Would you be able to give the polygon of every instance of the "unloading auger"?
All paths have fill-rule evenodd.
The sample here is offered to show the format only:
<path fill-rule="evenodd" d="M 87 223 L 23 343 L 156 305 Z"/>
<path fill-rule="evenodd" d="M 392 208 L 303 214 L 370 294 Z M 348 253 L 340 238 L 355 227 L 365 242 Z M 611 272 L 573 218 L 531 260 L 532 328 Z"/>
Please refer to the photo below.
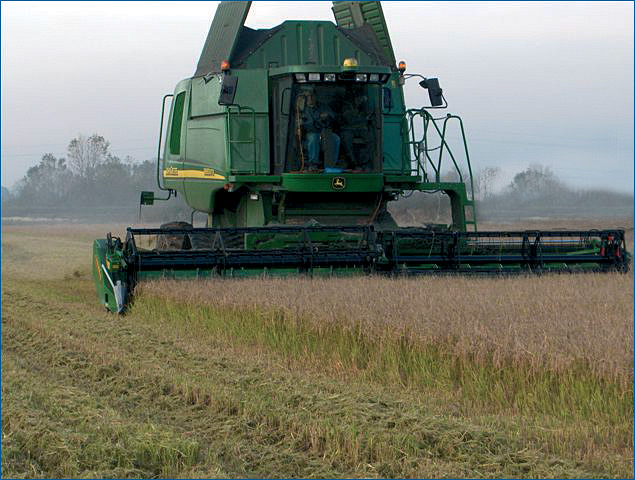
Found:
<path fill-rule="evenodd" d="M 623 230 L 477 232 L 471 164 L 462 120 L 457 115 L 434 116 L 431 112 L 448 106 L 437 79 L 406 73 L 406 64 L 395 60 L 380 2 L 332 2 L 336 23 L 325 21 L 287 21 L 272 29 L 254 30 L 244 26 L 251 2 L 224 1 L 218 6 L 194 76 L 178 83 L 174 93 L 163 98 L 157 169 L 157 186 L 168 195 L 158 199 L 153 192 L 141 192 L 141 204 L 146 206 L 180 193 L 194 212 L 206 212 L 208 228 L 193 228 L 192 223 L 174 222 L 158 228 L 128 229 L 124 240 L 112 236 L 94 241 L 93 273 L 99 300 L 112 312 L 124 312 L 137 283 L 154 278 L 204 278 L 213 276 L 374 274 L 381 275 L 538 273 L 549 272 L 627 271 L 630 261 Z M 452 216 L 451 225 L 429 225 L 424 228 L 399 228 L 386 208 L 388 203 L 411 191 L 440 192 L 449 197 Z M 406 109 L 402 85 L 414 78 L 428 91 L 430 105 L 417 109 Z M 165 104 L 172 97 L 162 155 L 161 150 Z M 461 149 L 451 148 L 447 136 L 452 129 L 459 135 Z M 443 180 L 452 171 L 455 181 Z"/>

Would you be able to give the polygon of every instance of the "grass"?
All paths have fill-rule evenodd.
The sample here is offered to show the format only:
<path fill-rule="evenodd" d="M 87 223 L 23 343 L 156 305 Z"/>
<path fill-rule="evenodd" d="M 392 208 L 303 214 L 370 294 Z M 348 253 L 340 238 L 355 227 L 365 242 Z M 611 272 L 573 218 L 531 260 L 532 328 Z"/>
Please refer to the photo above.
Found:
<path fill-rule="evenodd" d="M 631 275 L 587 275 L 505 279 L 444 279 L 394 280 L 367 278 L 325 280 L 285 279 L 147 284 L 140 290 L 131 313 L 121 318 L 105 313 L 96 302 L 90 274 L 90 238 L 101 237 L 108 227 L 65 229 L 40 227 L 3 227 L 2 248 L 2 477 L 235 477 L 239 476 L 456 477 L 633 477 L 633 280 Z"/>
<path fill-rule="evenodd" d="M 200 446 L 197 442 L 183 438 L 171 431 L 126 418 L 97 398 L 74 386 L 58 384 L 19 365 L 17 359 L 10 355 L 3 358 L 2 393 L 8 397 L 3 403 L 3 429 L 11 439 L 3 439 L 3 470 L 28 476 L 47 476 L 52 472 L 61 477 L 81 475 L 92 476 L 122 477 L 151 475 L 169 477 L 192 465 L 197 461 Z"/>
<path fill-rule="evenodd" d="M 392 348 L 391 356 L 417 352 L 417 347 L 435 348 L 457 360 L 473 359 L 496 365 L 519 365 L 529 373 L 546 368 L 555 372 L 575 369 L 576 365 L 595 375 L 627 386 L 632 383 L 633 333 L 633 292 L 630 278 L 621 274 L 585 274 L 576 276 L 562 275 L 492 279 L 455 277 L 398 279 L 364 277 L 315 279 L 306 278 L 224 279 L 185 282 L 165 281 L 141 284 L 134 312 L 146 312 L 148 317 L 189 317 L 178 321 L 193 322 L 215 329 L 214 335 L 241 336 L 248 340 L 279 344 L 284 353 L 301 357 L 317 349 L 353 355 L 346 363 L 359 365 L 371 363 L 373 354 Z M 222 321 L 215 325 L 207 319 L 227 311 L 237 319 L 230 325 Z M 618 297 L 609 294 L 621 291 Z M 267 329 L 258 327 L 267 322 Z M 404 372 L 407 378 L 415 377 Z"/>

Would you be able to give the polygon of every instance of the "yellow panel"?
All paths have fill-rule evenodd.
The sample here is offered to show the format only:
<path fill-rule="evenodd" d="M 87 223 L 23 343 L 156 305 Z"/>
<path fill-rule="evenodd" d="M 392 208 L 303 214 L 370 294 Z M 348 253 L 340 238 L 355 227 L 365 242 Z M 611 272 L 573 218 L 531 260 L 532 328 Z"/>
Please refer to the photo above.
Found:
<path fill-rule="evenodd" d="M 195 169 L 188 170 L 178 169 L 174 167 L 171 167 L 164 170 L 163 173 L 164 178 L 193 178 L 215 180 L 225 180 L 225 176 L 219 174 L 214 170 L 210 168 L 205 168 L 201 170 L 193 170 Z"/>

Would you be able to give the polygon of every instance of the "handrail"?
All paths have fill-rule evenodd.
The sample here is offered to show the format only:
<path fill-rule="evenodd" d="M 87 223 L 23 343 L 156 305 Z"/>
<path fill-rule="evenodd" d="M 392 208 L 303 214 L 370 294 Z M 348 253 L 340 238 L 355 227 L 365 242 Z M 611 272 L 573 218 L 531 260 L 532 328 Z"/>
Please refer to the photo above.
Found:
<path fill-rule="evenodd" d="M 238 105 L 227 105 L 226 126 L 226 138 L 228 149 L 227 159 L 229 168 L 227 169 L 232 173 L 246 173 L 237 169 L 233 169 L 232 154 L 232 144 L 253 144 L 253 160 L 254 164 L 253 168 L 253 172 L 246 172 L 249 173 L 258 174 L 257 163 L 256 132 L 256 113 L 254 109 L 250 107 L 246 107 Z M 247 112 L 251 114 L 252 120 L 252 138 L 249 140 L 232 140 L 231 116 L 232 114 L 240 116 L 243 115 L 243 112 Z M 232 109 L 238 109 L 233 113 Z"/>
<path fill-rule="evenodd" d="M 452 116 L 448 114 L 444 120 L 442 132 L 439 129 L 436 123 L 433 118 L 433 124 L 441 138 L 441 142 L 439 152 L 439 157 L 438 161 L 439 169 L 441 164 L 443 154 L 444 146 L 446 147 L 449 155 L 459 176 L 459 181 L 463 184 L 463 175 L 449 146 L 445 140 L 445 136 L 447 129 L 447 122 L 448 118 L 452 118 Z"/>
<path fill-rule="evenodd" d="M 446 136 L 450 120 L 456 119 L 459 123 L 469 176 L 470 191 L 473 192 L 473 175 L 464 127 L 462 120 L 459 116 L 451 114 L 442 117 L 443 123 L 441 129 L 436 121 L 442 118 L 434 118 L 427 110 L 423 109 L 410 109 L 406 111 L 408 126 L 408 140 L 406 144 L 411 156 L 411 174 L 421 175 L 426 182 L 429 178 L 426 166 L 430 166 L 434 173 L 434 178 L 437 183 L 441 181 L 441 175 L 444 152 L 448 155 L 459 177 L 459 182 L 464 183 L 464 178 L 454 153 L 447 141 Z M 415 117 L 421 117 L 423 129 L 420 139 L 417 139 L 417 134 L 415 130 Z M 429 144 L 431 131 L 436 133 L 439 138 L 439 145 L 430 148 Z M 439 150 L 438 158 L 433 159 L 429 153 Z"/>
<path fill-rule="evenodd" d="M 426 126 L 424 121 L 424 134 L 421 142 L 417 142 L 415 135 L 416 135 L 415 131 L 414 120 L 415 115 L 409 115 L 409 132 L 410 136 L 409 147 L 412 146 L 413 151 L 417 163 L 416 168 L 413 173 L 412 163 L 412 159 L 410 159 L 410 174 L 415 173 L 416 175 L 423 174 L 424 181 L 428 180 L 427 172 L 425 169 L 425 162 L 422 166 L 420 157 L 421 155 L 421 146 L 422 142 L 425 142 L 426 137 L 425 132 Z M 424 147 L 424 151 L 426 150 Z M 410 158 L 410 151 L 409 156 Z"/>
<path fill-rule="evenodd" d="M 157 154 L 157 168 L 156 173 L 157 185 L 159 190 L 168 191 L 170 196 L 172 192 L 172 189 L 166 188 L 161 185 L 160 176 L 161 150 L 162 137 L 163 129 L 163 125 L 165 109 L 165 103 L 167 98 L 175 96 L 172 94 L 166 94 L 163 98 L 162 102 L 162 106 L 160 126 L 158 147 Z M 168 200 L 170 197 L 168 195 Z"/>
<path fill-rule="evenodd" d="M 456 119 L 459 123 L 466 157 L 466 161 L 468 169 L 470 181 L 470 191 L 473 197 L 474 190 L 473 179 L 473 175 L 471 167 L 471 162 L 469 156 L 469 152 L 464 127 L 463 121 L 458 115 L 448 114 L 444 121 L 443 132 L 445 136 L 445 134 L 448 121 L 452 119 Z M 440 155 L 442 154 L 443 146 L 441 146 L 441 151 Z M 453 161 L 454 161 L 454 157 L 452 155 Z M 456 167 L 456 162 L 454 162 L 455 165 Z M 459 174 L 461 174 L 460 171 L 459 169 Z"/>
<path fill-rule="evenodd" d="M 427 167 L 429 165 L 434 172 L 434 183 L 441 183 L 442 164 L 445 152 L 449 156 L 463 190 L 461 204 L 457 209 L 457 214 L 463 229 L 469 224 L 477 231 L 474 198 L 474 188 L 473 175 L 465 131 L 461 118 L 449 113 L 445 117 L 435 118 L 424 108 L 421 109 L 408 109 L 405 114 L 407 120 L 406 125 L 409 129 L 405 143 L 410 159 L 410 175 L 422 175 L 424 182 L 429 182 Z M 449 123 L 453 120 L 458 121 L 461 134 L 469 178 L 469 195 L 466 188 L 463 172 L 460 168 L 454 153 L 447 141 L 446 137 Z M 421 117 L 423 130 L 419 141 L 415 126 L 415 117 Z M 430 132 L 435 132 L 439 139 L 439 144 L 433 147 L 429 146 Z M 468 220 L 466 208 L 471 208 L 472 218 Z M 434 160 L 430 153 L 438 151 L 438 157 Z M 442 120 L 443 124 L 440 128 L 437 122 Z M 453 219 L 455 214 L 453 206 Z"/>

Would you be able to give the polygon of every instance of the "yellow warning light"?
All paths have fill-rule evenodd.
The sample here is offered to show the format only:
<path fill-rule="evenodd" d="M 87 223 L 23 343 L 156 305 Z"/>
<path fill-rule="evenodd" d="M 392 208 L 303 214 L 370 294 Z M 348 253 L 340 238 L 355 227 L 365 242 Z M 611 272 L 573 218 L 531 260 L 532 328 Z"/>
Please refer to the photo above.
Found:
<path fill-rule="evenodd" d="M 343 63 L 343 67 L 347 69 L 354 69 L 358 67 L 358 62 L 356 58 L 346 58 Z"/>
<path fill-rule="evenodd" d="M 221 71 L 225 72 L 230 70 L 230 65 L 228 61 L 227 60 L 223 60 L 221 63 Z"/>
<path fill-rule="evenodd" d="M 402 60 L 402 61 L 399 62 L 398 67 L 399 72 L 403 75 L 406 70 L 406 62 Z"/>

